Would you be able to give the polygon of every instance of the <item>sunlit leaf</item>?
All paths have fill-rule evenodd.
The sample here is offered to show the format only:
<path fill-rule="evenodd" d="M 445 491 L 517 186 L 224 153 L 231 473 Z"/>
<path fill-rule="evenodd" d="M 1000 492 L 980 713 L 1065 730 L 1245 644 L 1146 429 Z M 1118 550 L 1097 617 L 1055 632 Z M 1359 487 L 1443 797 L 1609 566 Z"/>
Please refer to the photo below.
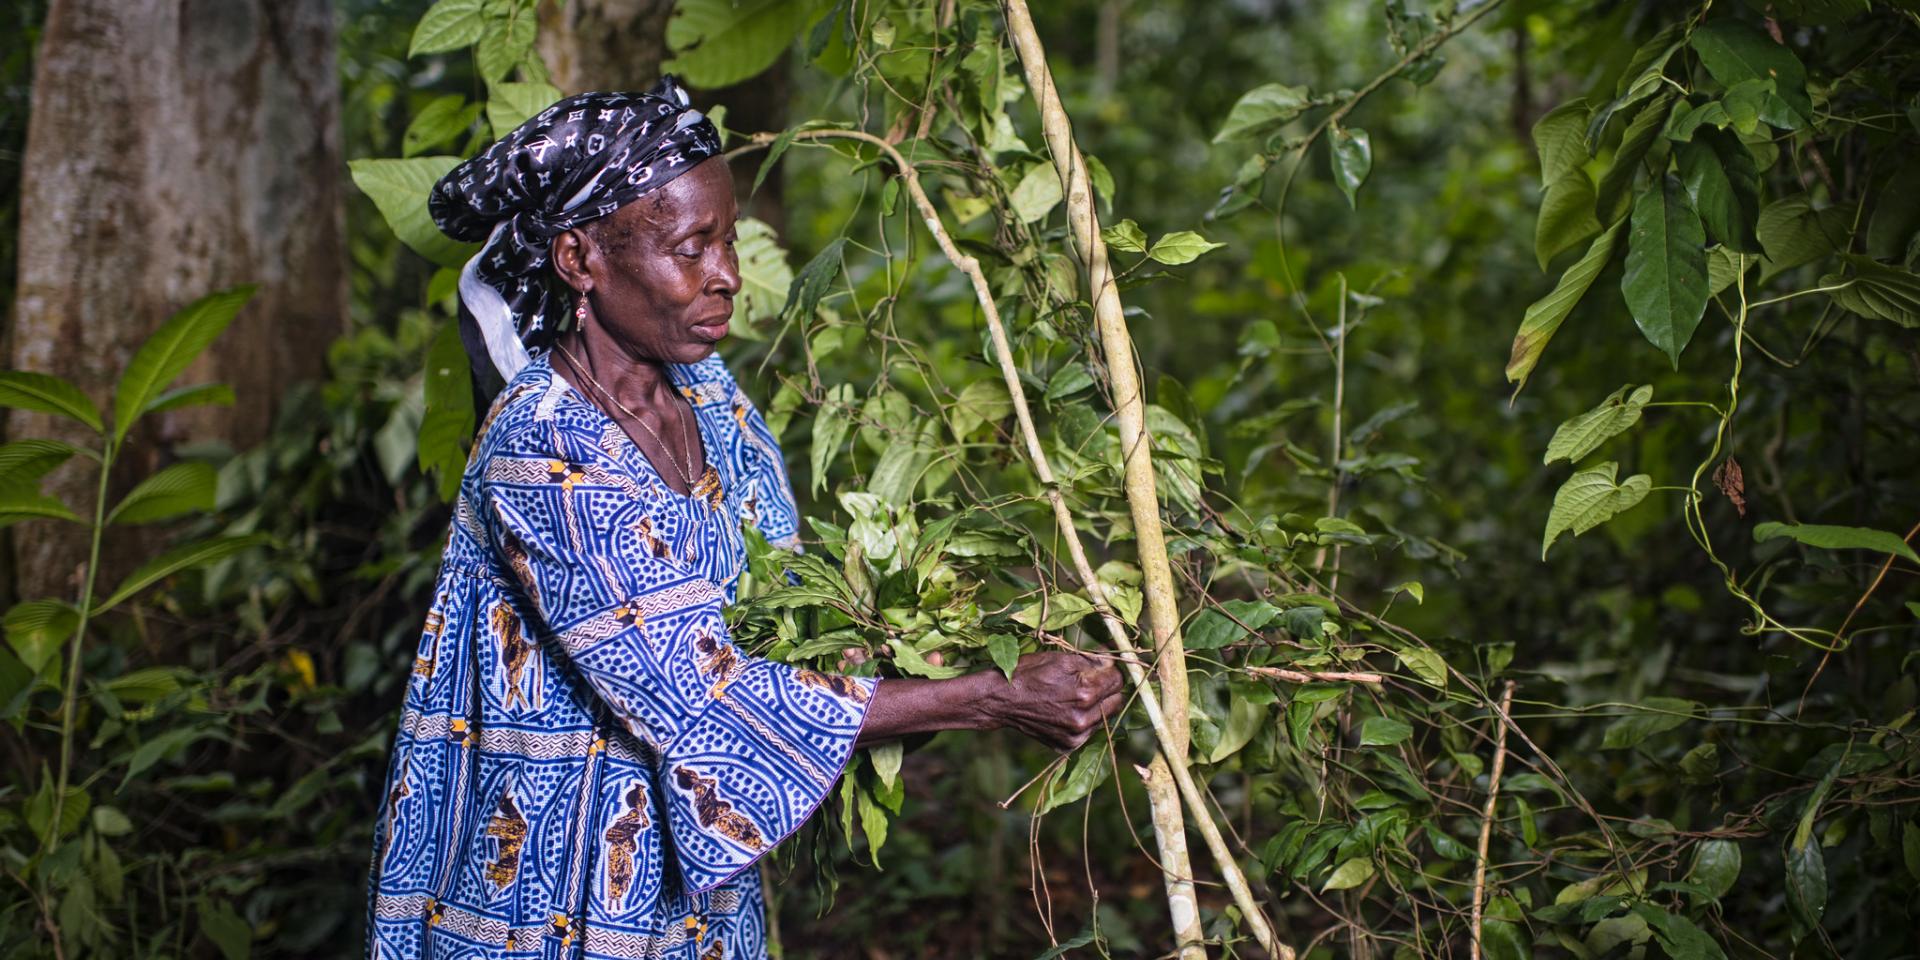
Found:
<path fill-rule="evenodd" d="M 1335 128 L 1331 133 L 1329 140 L 1332 170 L 1335 181 L 1347 198 L 1351 207 L 1357 206 L 1357 192 L 1367 179 L 1372 167 L 1370 135 L 1360 128 Z"/>
<path fill-rule="evenodd" d="M 672 58 L 660 68 L 680 76 L 691 86 L 706 88 L 725 87 L 747 79 L 770 67 L 802 31 L 824 8 L 820 4 L 796 0 L 679 0 L 667 25 L 666 39 Z"/>
<path fill-rule="evenodd" d="M 441 146 L 469 129 L 482 112 L 483 104 L 469 104 L 464 96 L 457 94 L 447 94 L 433 100 L 413 118 L 402 137 L 402 156 L 409 158 Z"/>
<path fill-rule="evenodd" d="M 1559 534 L 1569 531 L 1578 536 L 1639 503 L 1651 489 L 1652 481 L 1648 474 L 1637 474 L 1622 482 L 1616 482 L 1618 463 L 1607 462 L 1590 469 L 1576 472 L 1556 492 L 1542 541 L 1542 560 Z"/>
<path fill-rule="evenodd" d="M 1257 139 L 1267 136 L 1297 117 L 1307 109 L 1311 93 L 1305 86 L 1290 86 L 1278 83 L 1269 83 L 1256 87 L 1242 95 L 1232 107 L 1227 118 L 1213 138 L 1214 143 Z"/>
<path fill-rule="evenodd" d="M 373 201 L 394 234 L 411 249 L 440 266 L 458 269 L 479 249 L 479 244 L 456 241 L 442 233 L 434 223 L 428 211 L 428 198 L 435 183 L 461 161 L 455 156 L 427 156 L 404 159 L 359 159 L 348 162 L 354 184 Z"/>
<path fill-rule="evenodd" d="M 1169 265 L 1180 265 L 1188 263 L 1211 251 L 1225 246 L 1227 244 L 1208 241 L 1198 233 L 1191 231 L 1180 231 L 1162 236 L 1146 253 L 1152 260 Z"/>
<path fill-rule="evenodd" d="M 157 582 L 176 573 L 220 560 L 245 550 L 269 543 L 269 538 L 260 533 L 238 536 L 229 536 L 185 545 L 166 552 L 143 565 L 127 576 L 106 599 L 95 606 L 93 614 L 97 616 L 110 610 Z"/>
<path fill-rule="evenodd" d="M 1035 814 L 1044 814 L 1062 806 L 1087 797 L 1109 777 L 1112 769 L 1104 740 L 1096 738 L 1079 751 L 1063 776 L 1050 788 Z"/>
<path fill-rule="evenodd" d="M 37 372 L 7 370 L 0 372 L 0 406 L 53 414 L 74 419 L 97 431 L 103 429 L 99 413 L 79 388 L 57 376 Z"/>
<path fill-rule="evenodd" d="M 127 494 L 108 514 L 106 522 L 110 524 L 135 524 L 155 522 L 173 518 L 189 512 L 210 510 L 214 504 L 218 474 L 212 466 L 203 462 L 189 461 L 172 465 L 146 478 Z"/>
<path fill-rule="evenodd" d="M 1608 440 L 1626 431 L 1640 420 L 1643 410 L 1654 394 L 1651 385 L 1634 388 L 1629 385 L 1618 389 L 1599 405 L 1564 422 L 1556 430 L 1548 446 L 1542 462 L 1550 464 L 1561 458 L 1576 463 Z"/>
<path fill-rule="evenodd" d="M 1844 526 L 1766 522 L 1755 526 L 1753 530 L 1754 541 L 1761 542 L 1782 537 L 1824 549 L 1862 549 L 1884 554 L 1893 554 L 1920 564 L 1920 555 L 1898 535 L 1890 532 L 1868 528 Z"/>
<path fill-rule="evenodd" d="M 409 50 L 409 57 L 444 52 L 471 45 L 481 38 L 485 28 L 482 10 L 485 0 L 438 0 L 421 18 L 413 33 Z"/>
<path fill-rule="evenodd" d="M 1584 255 L 1564 272 L 1553 290 L 1541 299 L 1529 306 L 1514 339 L 1505 372 L 1507 380 L 1516 384 L 1516 393 L 1523 387 L 1547 345 L 1567 317 L 1587 292 L 1613 255 L 1617 241 L 1624 232 L 1626 222 L 1622 220 L 1595 238 Z"/>
<path fill-rule="evenodd" d="M 1146 250 L 1146 233 L 1131 219 L 1123 219 L 1118 222 L 1102 227 L 1101 234 L 1103 241 L 1111 248 L 1125 252 L 1142 253 Z"/>
<path fill-rule="evenodd" d="M 1342 863 L 1335 869 L 1321 888 L 1322 893 L 1353 888 L 1358 886 L 1370 879 L 1375 874 L 1375 866 L 1369 857 L 1354 857 Z"/>
<path fill-rule="evenodd" d="M 550 84 L 543 82 L 503 82 L 490 85 L 486 109 L 489 124 L 496 135 L 503 135 L 561 99 L 562 93 Z"/>

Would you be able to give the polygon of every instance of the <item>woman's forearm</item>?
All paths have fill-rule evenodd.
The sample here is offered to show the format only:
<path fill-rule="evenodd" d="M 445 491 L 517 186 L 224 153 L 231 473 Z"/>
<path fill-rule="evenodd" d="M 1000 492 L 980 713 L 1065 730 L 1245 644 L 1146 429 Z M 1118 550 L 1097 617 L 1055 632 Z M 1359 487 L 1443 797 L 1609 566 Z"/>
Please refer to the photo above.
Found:
<path fill-rule="evenodd" d="M 949 679 L 889 678 L 876 684 L 867 716 L 855 744 L 865 746 L 908 735 L 949 730 L 985 730 L 1000 726 L 999 715 L 995 708 L 997 694 L 1009 686 L 1004 677 L 995 671 L 983 671 Z"/>

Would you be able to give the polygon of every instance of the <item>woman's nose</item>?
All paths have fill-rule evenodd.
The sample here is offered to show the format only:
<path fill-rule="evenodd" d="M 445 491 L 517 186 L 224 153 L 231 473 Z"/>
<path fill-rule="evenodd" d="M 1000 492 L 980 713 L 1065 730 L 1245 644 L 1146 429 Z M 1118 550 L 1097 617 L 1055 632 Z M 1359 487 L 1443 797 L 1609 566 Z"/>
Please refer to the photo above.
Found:
<path fill-rule="evenodd" d="M 739 271 L 737 253 L 729 246 L 724 246 L 720 255 L 717 267 L 710 275 L 705 290 L 710 293 L 732 297 L 739 291 L 742 283 Z"/>

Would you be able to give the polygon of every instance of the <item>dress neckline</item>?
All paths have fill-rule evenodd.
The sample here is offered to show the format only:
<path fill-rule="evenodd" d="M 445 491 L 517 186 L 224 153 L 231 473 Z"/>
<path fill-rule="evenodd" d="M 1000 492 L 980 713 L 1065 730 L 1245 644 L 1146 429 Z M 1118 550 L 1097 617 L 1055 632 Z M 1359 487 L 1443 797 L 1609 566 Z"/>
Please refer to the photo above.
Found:
<path fill-rule="evenodd" d="M 694 487 L 685 493 L 676 490 L 617 420 L 596 404 L 577 386 L 559 372 L 553 363 L 553 352 L 549 351 L 531 362 L 545 366 L 547 375 L 560 385 L 569 401 L 586 408 L 617 436 L 634 460 L 644 465 L 651 477 L 668 496 L 689 505 L 700 505 L 709 502 L 697 492 L 710 474 L 718 476 L 718 468 L 712 454 L 717 445 L 711 432 L 707 417 L 702 415 L 701 406 L 686 390 L 697 382 L 690 374 L 685 364 L 663 363 L 673 387 L 686 399 L 693 414 L 701 446 L 701 459 L 707 469 L 695 480 Z"/>

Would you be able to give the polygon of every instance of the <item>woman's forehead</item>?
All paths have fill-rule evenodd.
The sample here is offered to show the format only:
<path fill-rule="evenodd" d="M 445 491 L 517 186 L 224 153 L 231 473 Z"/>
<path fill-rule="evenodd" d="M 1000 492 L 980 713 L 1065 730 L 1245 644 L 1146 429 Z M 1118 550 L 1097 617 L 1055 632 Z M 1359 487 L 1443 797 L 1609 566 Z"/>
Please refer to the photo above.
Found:
<path fill-rule="evenodd" d="M 680 226 L 696 221 L 717 220 L 729 222 L 737 216 L 737 203 L 734 196 L 731 172 L 723 158 L 713 157 L 670 182 L 624 206 L 613 214 L 614 218 L 630 218 L 634 222 L 665 226 Z"/>

